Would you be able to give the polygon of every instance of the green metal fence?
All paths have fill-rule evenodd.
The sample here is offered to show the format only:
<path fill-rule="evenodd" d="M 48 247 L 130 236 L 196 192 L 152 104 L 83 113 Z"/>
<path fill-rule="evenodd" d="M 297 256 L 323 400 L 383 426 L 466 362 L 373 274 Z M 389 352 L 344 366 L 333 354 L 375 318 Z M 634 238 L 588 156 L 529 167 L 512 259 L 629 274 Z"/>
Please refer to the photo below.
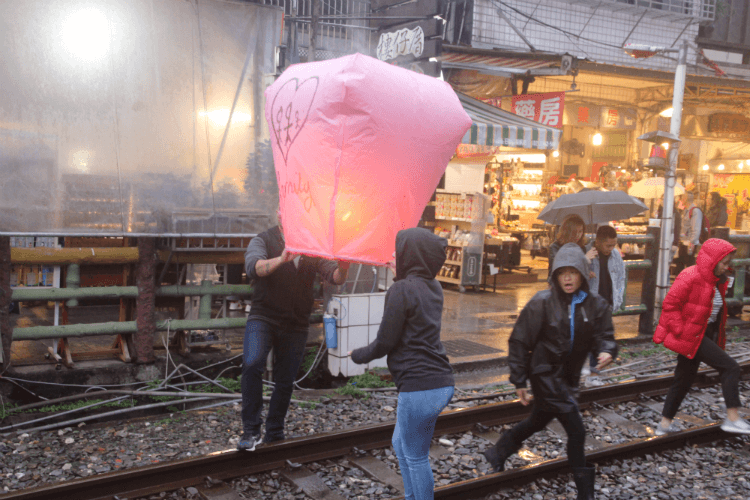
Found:
<path fill-rule="evenodd" d="M 626 305 L 625 299 L 621 308 L 613 312 L 613 316 L 639 315 L 639 335 L 652 335 L 653 331 L 655 290 L 656 282 L 656 266 L 658 250 L 659 228 L 649 227 L 646 235 L 618 235 L 618 244 L 625 243 L 643 245 L 645 249 L 643 259 L 637 260 L 625 260 L 626 275 L 624 297 L 627 298 L 627 289 L 631 270 L 642 269 L 646 271 L 642 283 L 640 304 L 634 305 Z"/>

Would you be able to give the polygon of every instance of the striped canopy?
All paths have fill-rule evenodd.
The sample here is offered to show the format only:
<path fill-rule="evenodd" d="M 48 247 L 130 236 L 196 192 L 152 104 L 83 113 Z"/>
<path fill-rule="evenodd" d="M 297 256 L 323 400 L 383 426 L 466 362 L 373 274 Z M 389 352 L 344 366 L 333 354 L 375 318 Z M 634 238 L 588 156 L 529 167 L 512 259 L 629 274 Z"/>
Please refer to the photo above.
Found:
<path fill-rule="evenodd" d="M 501 146 L 543 150 L 550 149 L 557 149 L 561 131 L 544 127 L 535 127 L 512 125 L 501 125 L 473 122 L 471 127 L 462 140 L 462 144 L 471 144 L 491 146 Z"/>
<path fill-rule="evenodd" d="M 541 124 L 490 105 L 459 92 L 457 94 L 464 109 L 472 120 L 472 125 L 460 143 L 488 147 L 512 147 L 543 150 L 557 149 L 560 141 L 561 130 Z"/>

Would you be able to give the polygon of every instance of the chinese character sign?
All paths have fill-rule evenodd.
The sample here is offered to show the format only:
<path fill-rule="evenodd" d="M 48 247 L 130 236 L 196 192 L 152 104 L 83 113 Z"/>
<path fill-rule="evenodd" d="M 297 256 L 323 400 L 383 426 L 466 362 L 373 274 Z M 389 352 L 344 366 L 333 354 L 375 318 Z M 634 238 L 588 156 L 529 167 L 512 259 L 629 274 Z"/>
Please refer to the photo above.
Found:
<path fill-rule="evenodd" d="M 376 51 L 377 58 L 383 61 L 394 59 L 398 57 L 413 54 L 416 58 L 420 57 L 424 49 L 424 33 L 421 27 L 418 26 L 412 30 L 406 28 L 393 32 L 389 32 L 381 34 Z"/>
<path fill-rule="evenodd" d="M 577 119 L 578 123 L 583 124 L 589 124 L 590 120 L 590 117 L 589 108 L 585 106 L 579 106 L 578 108 Z"/>
<path fill-rule="evenodd" d="M 472 122 L 449 83 L 359 54 L 353 54 L 336 59 L 292 65 L 265 91 L 266 102 L 265 115 L 271 134 L 274 162 L 279 189 L 279 207 L 287 250 L 294 253 L 379 265 L 387 264 L 395 248 L 395 237 L 398 230 L 415 226 L 462 138 Z M 415 98 L 415 89 L 419 89 L 419 99 Z"/>
<path fill-rule="evenodd" d="M 602 128 L 612 128 L 634 130 L 636 127 L 637 116 L 634 109 L 602 107 L 600 113 L 600 124 Z"/>
<path fill-rule="evenodd" d="M 618 125 L 619 119 L 619 114 L 617 109 L 609 108 L 606 112 L 605 125 L 609 127 L 614 127 Z"/>
<path fill-rule="evenodd" d="M 516 114 L 530 119 L 551 127 L 562 128 L 563 122 L 562 118 L 563 114 L 565 93 L 563 92 L 541 94 L 519 95 L 512 97 L 512 112 Z"/>

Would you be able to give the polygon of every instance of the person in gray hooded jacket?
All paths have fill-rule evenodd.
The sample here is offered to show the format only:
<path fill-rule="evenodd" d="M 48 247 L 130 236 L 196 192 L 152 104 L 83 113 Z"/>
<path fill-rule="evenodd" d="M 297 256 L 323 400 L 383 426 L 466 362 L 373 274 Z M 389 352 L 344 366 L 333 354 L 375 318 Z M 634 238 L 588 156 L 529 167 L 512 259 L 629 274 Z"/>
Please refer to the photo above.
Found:
<path fill-rule="evenodd" d="M 599 370 L 610 363 L 617 355 L 610 307 L 607 301 L 595 293 L 590 292 L 586 278 L 589 270 L 585 255 L 578 245 L 569 243 L 562 246 L 557 254 L 549 279 L 551 287 L 534 295 L 520 313 L 509 340 L 509 354 L 510 378 L 523 405 L 533 404 L 531 415 L 501 436 L 496 444 L 483 453 L 496 472 L 503 471 L 505 460 L 519 449 L 525 439 L 544 428 L 553 418 L 557 418 L 568 435 L 567 452 L 578 490 L 578 500 L 594 499 L 594 480 L 595 468 L 587 466 L 584 452 L 585 430 L 575 397 L 577 392 L 582 367 L 590 352 L 597 353 Z M 532 403 L 527 388 L 529 380 L 534 397 Z"/>
<path fill-rule="evenodd" d="M 425 500 L 434 498 L 434 481 L 429 459 L 429 448 L 438 415 L 447 406 L 454 392 L 454 379 L 451 366 L 440 339 L 443 296 L 441 285 L 435 278 L 445 261 L 447 241 L 422 228 L 412 228 L 397 232 L 395 259 L 395 281 L 386 294 L 383 316 L 376 338 L 371 344 L 349 353 L 353 362 L 363 364 L 387 355 L 387 364 L 398 389 L 398 408 L 392 443 L 400 466 L 406 500 Z"/>

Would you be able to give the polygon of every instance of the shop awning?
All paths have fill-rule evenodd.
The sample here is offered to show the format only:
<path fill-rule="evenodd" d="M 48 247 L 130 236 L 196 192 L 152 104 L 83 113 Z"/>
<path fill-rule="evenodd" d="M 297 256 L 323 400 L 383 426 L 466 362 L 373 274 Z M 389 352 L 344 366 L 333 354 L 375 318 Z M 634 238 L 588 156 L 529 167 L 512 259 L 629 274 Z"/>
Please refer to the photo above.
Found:
<path fill-rule="evenodd" d="M 466 144 L 486 147 L 489 151 L 492 147 L 509 147 L 545 150 L 558 148 L 561 130 L 541 124 L 490 105 L 461 93 L 456 93 L 465 110 L 472 120 L 472 126 L 462 139 L 462 144 Z"/>
<path fill-rule="evenodd" d="M 471 53 L 451 52 L 445 51 L 440 57 L 443 68 L 466 69 L 490 72 L 501 70 L 510 74 L 522 74 L 531 69 L 546 68 L 558 63 L 560 61 L 546 60 L 541 60 L 536 58 L 522 57 L 504 57 Z"/>

